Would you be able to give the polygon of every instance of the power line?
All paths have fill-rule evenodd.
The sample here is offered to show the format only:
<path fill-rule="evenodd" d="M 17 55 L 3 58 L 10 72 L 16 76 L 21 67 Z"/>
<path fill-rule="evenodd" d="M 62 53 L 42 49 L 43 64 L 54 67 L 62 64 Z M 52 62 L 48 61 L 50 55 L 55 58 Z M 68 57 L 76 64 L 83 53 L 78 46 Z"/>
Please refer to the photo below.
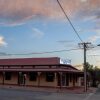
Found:
<path fill-rule="evenodd" d="M 58 3 L 65 16 L 69 22 L 73 29 L 76 34 L 80 40 L 82 43 L 83 41 L 79 35 L 77 31 L 69 18 L 64 9 L 59 1 L 60 0 L 57 0 Z"/>
<path fill-rule="evenodd" d="M 15 54 L 3 53 L 5 54 L 0 54 L 0 56 L 5 56 L 18 55 L 31 55 L 44 54 L 54 53 L 59 52 L 65 52 L 70 51 L 79 50 L 79 48 L 75 48 L 77 49 L 72 49 L 64 50 L 52 51 L 42 52 L 38 52 L 26 53 Z"/>
<path fill-rule="evenodd" d="M 87 55 L 90 56 L 100 56 L 100 55 L 94 55 L 96 54 L 92 55 Z"/>

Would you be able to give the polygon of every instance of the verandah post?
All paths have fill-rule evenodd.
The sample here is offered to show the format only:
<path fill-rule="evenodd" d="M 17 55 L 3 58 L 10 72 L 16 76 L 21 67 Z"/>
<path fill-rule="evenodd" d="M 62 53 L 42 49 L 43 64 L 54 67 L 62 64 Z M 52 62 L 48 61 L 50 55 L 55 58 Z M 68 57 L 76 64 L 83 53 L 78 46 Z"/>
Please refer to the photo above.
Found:
<path fill-rule="evenodd" d="M 41 72 L 38 72 L 38 88 L 40 85 L 40 78 Z"/>
<path fill-rule="evenodd" d="M 4 79 L 5 81 L 5 72 L 3 70 L 3 86 L 5 84 Z"/>

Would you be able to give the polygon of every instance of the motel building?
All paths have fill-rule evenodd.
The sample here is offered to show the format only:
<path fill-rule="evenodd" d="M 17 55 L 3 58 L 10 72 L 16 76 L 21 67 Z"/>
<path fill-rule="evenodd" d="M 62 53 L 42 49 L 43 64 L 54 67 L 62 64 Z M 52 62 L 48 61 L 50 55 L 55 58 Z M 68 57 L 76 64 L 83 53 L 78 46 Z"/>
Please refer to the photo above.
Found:
<path fill-rule="evenodd" d="M 69 64 L 63 63 L 60 58 L 56 57 L 52 57 L 48 58 L 25 58 L 7 59 L 0 59 L 0 84 L 3 85 L 17 85 L 21 86 L 25 85 L 26 86 L 43 87 L 56 87 L 60 88 L 80 86 L 82 85 L 81 79 L 83 78 L 83 72 L 82 72 L 71 65 Z"/>

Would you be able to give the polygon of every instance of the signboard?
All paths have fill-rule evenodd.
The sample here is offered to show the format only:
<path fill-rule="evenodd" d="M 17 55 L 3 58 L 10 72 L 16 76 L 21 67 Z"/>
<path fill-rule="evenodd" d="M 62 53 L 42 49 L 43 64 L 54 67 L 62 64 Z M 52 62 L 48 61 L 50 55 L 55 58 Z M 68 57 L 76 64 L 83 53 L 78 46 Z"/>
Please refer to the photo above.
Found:
<path fill-rule="evenodd" d="M 69 59 L 62 59 L 61 57 L 60 62 L 60 64 L 71 64 L 71 60 Z"/>

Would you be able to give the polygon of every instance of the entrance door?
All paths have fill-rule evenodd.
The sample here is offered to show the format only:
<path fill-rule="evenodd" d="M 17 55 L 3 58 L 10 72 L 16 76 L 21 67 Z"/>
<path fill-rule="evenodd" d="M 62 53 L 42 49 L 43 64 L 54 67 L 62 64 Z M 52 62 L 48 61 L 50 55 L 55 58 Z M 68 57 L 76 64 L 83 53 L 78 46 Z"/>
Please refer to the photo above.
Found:
<path fill-rule="evenodd" d="M 59 73 L 57 74 L 58 78 L 58 86 L 66 86 L 66 75 L 67 74 L 63 73 L 60 75 Z"/>
<path fill-rule="evenodd" d="M 66 74 L 66 86 L 69 86 L 69 74 Z"/>
<path fill-rule="evenodd" d="M 66 86 L 66 74 L 64 74 L 66 73 L 62 74 L 62 86 Z"/>
<path fill-rule="evenodd" d="M 57 72 L 57 77 L 58 81 L 57 79 L 58 83 L 57 81 L 59 87 L 60 86 L 61 86 L 60 74 L 58 73 Z"/>

